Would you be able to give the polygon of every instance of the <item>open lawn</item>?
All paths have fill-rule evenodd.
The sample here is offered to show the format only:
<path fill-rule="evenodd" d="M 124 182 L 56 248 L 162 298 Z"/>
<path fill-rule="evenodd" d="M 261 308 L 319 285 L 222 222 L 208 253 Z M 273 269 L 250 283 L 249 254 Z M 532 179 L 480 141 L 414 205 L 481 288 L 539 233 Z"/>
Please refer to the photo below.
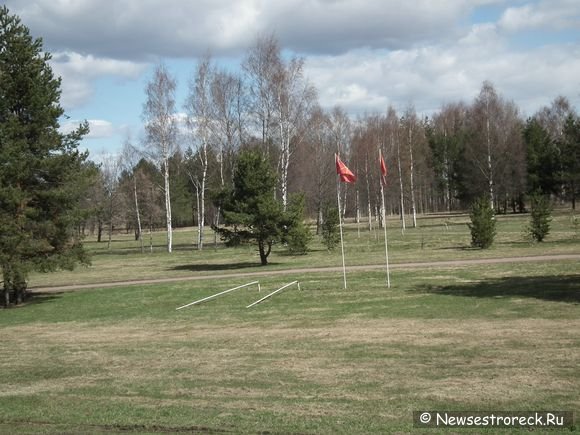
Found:
<path fill-rule="evenodd" d="M 203 251 L 197 251 L 193 244 L 197 230 L 191 228 L 174 231 L 174 251 L 171 255 L 165 252 L 165 232 L 153 233 L 153 253 L 149 252 L 147 234 L 145 238 L 146 253 L 141 255 L 139 244 L 132 235 L 115 234 L 110 250 L 106 241 L 99 243 L 88 237 L 85 244 L 92 254 L 92 266 L 80 267 L 71 272 L 65 271 L 54 274 L 36 274 L 31 277 L 30 287 L 97 283 L 143 279 L 149 279 L 264 271 L 255 246 L 225 248 L 222 244 L 214 245 L 211 229 L 206 229 L 206 243 Z M 572 225 L 571 212 L 560 212 L 555 214 L 552 224 L 552 231 L 544 243 L 534 244 L 525 239 L 524 230 L 530 215 L 516 215 L 498 216 L 496 241 L 489 250 L 471 249 L 467 215 L 438 216 L 420 217 L 418 229 L 408 228 L 402 236 L 398 219 L 391 217 L 388 222 L 390 261 L 394 264 L 407 262 L 511 257 L 553 254 L 580 254 L 580 227 Z M 345 253 L 347 266 L 384 264 L 384 238 L 382 230 L 377 228 L 375 223 L 372 231 L 368 232 L 368 226 L 362 221 L 359 225 L 352 223 L 345 224 Z M 275 246 L 266 270 L 282 270 L 312 267 L 332 267 L 341 265 L 340 247 L 329 253 L 318 238 L 314 237 L 309 255 L 291 257 L 283 246 Z"/>
<path fill-rule="evenodd" d="M 427 432 L 412 428 L 412 410 L 567 410 L 580 412 L 580 260 L 450 267 L 429 267 L 392 271 L 392 289 L 386 289 L 384 271 L 349 272 L 347 290 L 342 289 L 342 274 L 324 272 L 299 275 L 292 272 L 292 267 L 340 265 L 339 254 L 319 250 L 302 257 L 288 257 L 281 249 L 272 254 L 273 268 L 287 269 L 287 275 L 260 277 L 261 293 L 252 285 L 206 303 L 176 311 L 175 307 L 255 279 L 228 278 L 227 273 L 253 269 L 252 260 L 258 261 L 248 249 L 193 252 L 182 244 L 175 254 L 132 255 L 136 245 L 119 238 L 110 254 L 96 248 L 93 266 L 89 270 L 35 277 L 36 284 L 67 283 L 72 276 L 80 282 L 141 278 L 148 271 L 155 277 L 178 273 L 223 274 L 219 279 L 39 294 L 25 307 L 0 311 L 1 352 L 0 357 L 0 433 L 168 433 L 191 432 L 262 433 L 392 433 Z M 469 236 L 465 223 L 454 222 L 447 231 L 439 219 L 422 221 L 422 229 L 390 232 L 393 261 L 400 262 L 580 252 L 580 242 L 562 215 L 555 219 L 556 230 L 544 245 L 531 245 L 522 240 L 521 219 L 501 218 L 497 245 L 489 252 L 468 250 Z M 384 246 L 364 231 L 358 239 L 356 225 L 348 228 L 347 264 L 381 264 Z M 294 286 L 247 310 L 246 305 L 293 280 L 300 280 L 301 292 Z M 186 241 L 192 232 L 176 233 Z"/>

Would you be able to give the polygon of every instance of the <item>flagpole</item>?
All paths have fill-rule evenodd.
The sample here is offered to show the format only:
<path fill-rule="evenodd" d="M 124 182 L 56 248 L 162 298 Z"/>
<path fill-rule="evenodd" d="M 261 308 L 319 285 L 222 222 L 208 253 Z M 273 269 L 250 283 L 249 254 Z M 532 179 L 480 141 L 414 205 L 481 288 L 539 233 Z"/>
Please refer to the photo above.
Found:
<path fill-rule="evenodd" d="M 386 211 L 384 195 L 383 178 L 381 176 L 380 187 L 381 195 L 381 199 L 382 217 L 384 230 L 385 250 L 386 263 L 387 281 L 387 287 L 389 288 L 391 287 L 390 280 L 389 261 L 388 252 L 388 242 L 386 220 Z M 379 157 L 380 157 L 379 161 L 381 162 L 383 161 L 382 156 L 382 152 L 379 147 Z"/>
<path fill-rule="evenodd" d="M 344 245 L 343 240 L 342 217 L 340 199 L 340 180 L 341 179 L 337 178 L 337 200 L 338 206 L 339 224 L 341 244 L 342 262 L 343 269 L 344 289 L 347 289 L 346 273 L 345 264 Z M 335 160 L 338 160 L 338 155 L 335 155 Z"/>

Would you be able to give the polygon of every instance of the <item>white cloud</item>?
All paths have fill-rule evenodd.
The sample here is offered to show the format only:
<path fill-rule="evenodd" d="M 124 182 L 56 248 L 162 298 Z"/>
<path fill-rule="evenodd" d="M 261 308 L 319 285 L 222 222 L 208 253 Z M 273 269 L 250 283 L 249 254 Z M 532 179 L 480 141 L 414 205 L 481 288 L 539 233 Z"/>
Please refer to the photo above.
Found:
<path fill-rule="evenodd" d="M 502 0 L 415 0 L 411 2 L 396 0 L 280 0 L 276 1 L 260 0 L 165 0 L 120 0 L 104 2 L 97 0 L 34 0 L 31 4 L 16 0 L 6 0 L 13 13 L 19 14 L 35 35 L 42 35 L 50 50 L 89 53 L 102 57 L 124 59 L 150 59 L 154 57 L 185 57 L 198 55 L 209 49 L 218 54 L 240 54 L 251 44 L 258 33 L 276 32 L 285 48 L 308 53 L 342 53 L 361 46 L 399 49 L 429 40 L 438 40 L 456 37 L 457 26 L 479 5 L 497 2 Z"/>
<path fill-rule="evenodd" d="M 571 28 L 576 30 L 580 25 L 580 8 L 577 0 L 544 0 L 537 3 L 532 3 L 517 7 L 511 7 L 505 10 L 500 19 L 498 24 L 503 29 L 510 32 L 515 32 L 533 29 L 541 29 L 562 30 Z"/>
<path fill-rule="evenodd" d="M 319 56 L 309 58 L 306 67 L 308 76 L 319 90 L 319 97 L 322 105 L 329 108 L 339 103 L 353 114 L 376 111 L 384 112 L 390 103 L 402 110 L 412 102 L 420 113 L 428 114 L 439 109 L 443 103 L 462 100 L 468 102 L 477 94 L 484 80 L 490 80 L 503 95 L 517 103 L 525 113 L 530 114 L 559 95 L 566 95 L 576 104 L 580 87 L 580 46 L 568 45 L 517 52 L 511 49 L 497 37 L 494 26 L 476 26 L 471 33 L 458 44 L 450 45 L 433 45 L 398 51 L 362 50 L 349 52 L 339 56 Z"/>
<path fill-rule="evenodd" d="M 93 119 L 87 121 L 89 125 L 89 133 L 86 137 L 86 139 L 100 139 L 109 138 L 119 133 L 120 129 L 116 128 L 112 123 L 106 120 Z M 60 130 L 64 133 L 69 133 L 77 129 L 81 122 L 82 121 L 76 120 L 69 120 L 62 125 Z"/>
<path fill-rule="evenodd" d="M 53 54 L 51 66 L 56 76 L 62 77 L 62 90 L 61 103 L 66 110 L 79 106 L 85 103 L 92 97 L 94 80 L 104 76 L 113 76 L 121 80 L 127 80 L 136 79 L 145 69 L 147 65 L 143 63 L 139 63 L 103 58 L 98 58 L 91 55 L 82 55 L 78 53 L 70 52 L 58 52 Z"/>

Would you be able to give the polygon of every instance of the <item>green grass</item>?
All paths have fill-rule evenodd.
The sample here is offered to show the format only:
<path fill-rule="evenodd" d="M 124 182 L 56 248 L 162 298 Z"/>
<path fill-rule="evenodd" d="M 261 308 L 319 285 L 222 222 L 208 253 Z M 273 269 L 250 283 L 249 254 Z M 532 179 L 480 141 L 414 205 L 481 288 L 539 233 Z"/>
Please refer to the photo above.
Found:
<path fill-rule="evenodd" d="M 98 243 L 90 237 L 84 242 L 92 256 L 92 266 L 80 267 L 71 272 L 65 271 L 55 274 L 32 274 L 30 281 L 31 287 L 96 283 L 142 279 L 222 274 L 244 271 L 249 272 L 259 272 L 265 270 L 259 263 L 259 257 L 255 247 L 225 248 L 220 243 L 216 247 L 207 241 L 214 240 L 210 229 L 206 229 L 206 246 L 202 252 L 195 250 L 192 242 L 196 234 L 196 229 L 181 229 L 174 232 L 174 251 L 171 255 L 165 252 L 165 232 L 154 233 L 153 253 L 140 254 L 139 243 L 134 241 L 132 235 L 116 234 L 109 250 L 106 242 Z M 526 239 L 524 229 L 528 223 L 529 215 L 516 215 L 498 216 L 497 235 L 494 245 L 488 250 L 471 249 L 467 215 L 442 216 L 424 216 L 419 218 L 419 228 L 408 228 L 403 236 L 400 231 L 398 218 L 391 217 L 388 222 L 388 229 L 390 260 L 394 264 L 408 262 L 524 256 L 536 255 L 580 253 L 580 235 L 577 228 L 572 225 L 570 212 L 559 212 L 554 215 L 551 233 L 543 243 L 533 244 Z M 345 227 L 345 252 L 347 266 L 377 264 L 384 263 L 384 242 L 382 231 L 375 228 L 370 232 L 364 222 L 357 224 L 350 222 Z M 340 248 L 328 253 L 316 236 L 307 256 L 289 256 L 283 246 L 276 246 L 269 258 L 268 270 L 282 270 L 295 268 L 337 266 L 341 265 Z"/>
<path fill-rule="evenodd" d="M 252 286 L 200 305 L 176 311 L 180 305 L 243 283 L 227 276 L 217 280 L 40 294 L 26 307 L 0 311 L 0 331 L 3 351 L 0 355 L 0 433 L 62 433 L 224 431 L 234 433 L 412 433 L 412 410 L 580 410 L 578 362 L 580 358 L 580 273 L 578 261 L 553 262 L 397 271 L 392 274 L 393 289 L 386 289 L 383 272 L 348 273 L 349 290 L 343 290 L 341 274 L 320 273 L 297 276 L 290 271 L 285 276 L 261 278 L 262 293 Z M 250 310 L 244 307 L 270 291 L 299 278 L 302 291 L 293 286 Z"/>

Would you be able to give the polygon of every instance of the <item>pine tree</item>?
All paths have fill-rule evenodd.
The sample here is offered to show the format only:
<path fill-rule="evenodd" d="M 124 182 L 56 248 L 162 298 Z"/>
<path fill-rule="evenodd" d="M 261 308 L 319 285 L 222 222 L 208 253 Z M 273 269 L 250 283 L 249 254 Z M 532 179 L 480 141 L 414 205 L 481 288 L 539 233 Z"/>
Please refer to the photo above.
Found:
<path fill-rule="evenodd" d="M 294 255 L 303 255 L 307 253 L 309 243 L 312 239 L 312 235 L 308 226 L 304 222 L 305 197 L 304 194 L 292 194 L 289 199 L 288 210 L 286 214 L 286 222 L 284 225 L 284 233 L 283 240 L 287 245 L 289 252 Z"/>
<path fill-rule="evenodd" d="M 494 212 L 491 206 L 490 200 L 488 196 L 483 196 L 473 202 L 470 215 L 471 223 L 468 225 L 470 229 L 472 238 L 472 246 L 484 249 L 489 248 L 492 244 L 496 233 Z"/>
<path fill-rule="evenodd" d="M 245 243 L 257 243 L 262 266 L 268 264 L 267 259 L 274 243 L 280 241 L 284 233 L 284 226 L 287 220 L 280 203 L 275 200 L 274 193 L 276 186 L 276 178 L 265 158 L 260 153 L 253 151 L 245 151 L 240 154 L 233 180 L 233 189 L 223 191 L 218 194 L 215 201 L 222 213 L 224 226 L 220 227 L 213 226 L 214 230 L 218 232 L 227 245 L 233 246 Z"/>
<path fill-rule="evenodd" d="M 21 303 L 26 295 L 27 275 L 31 270 L 50 271 L 60 268 L 72 268 L 77 261 L 88 261 L 80 241 L 78 226 L 83 217 L 80 202 L 84 188 L 91 178 L 88 173 L 87 154 L 78 152 L 79 140 L 89 131 L 86 123 L 71 133 L 65 135 L 59 132 L 59 119 L 64 113 L 60 105 L 60 80 L 55 78 L 49 65 L 50 54 L 42 52 L 42 40 L 32 38 L 27 27 L 3 5 L 0 10 L 0 258 L 3 280 L 3 303 L 6 307 L 12 302 Z"/>
<path fill-rule="evenodd" d="M 328 204 L 326 204 L 323 209 L 322 237 L 324 245 L 330 250 L 334 249 L 340 240 L 339 216 L 338 209 Z"/>
<path fill-rule="evenodd" d="M 527 229 L 527 231 L 531 238 L 537 242 L 542 242 L 549 233 L 550 229 L 551 215 L 551 208 L 549 200 L 546 196 L 538 192 L 531 196 L 531 208 L 530 223 Z"/>

